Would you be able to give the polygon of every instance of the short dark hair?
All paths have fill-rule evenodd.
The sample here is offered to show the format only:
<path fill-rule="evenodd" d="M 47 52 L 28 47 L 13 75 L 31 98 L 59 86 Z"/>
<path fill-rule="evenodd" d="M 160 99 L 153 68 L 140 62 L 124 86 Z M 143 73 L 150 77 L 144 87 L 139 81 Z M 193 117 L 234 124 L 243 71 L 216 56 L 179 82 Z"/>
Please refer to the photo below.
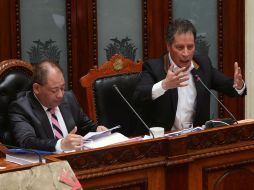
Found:
<path fill-rule="evenodd" d="M 54 68 L 58 70 L 63 74 L 63 71 L 59 65 L 53 61 L 51 60 L 45 59 L 39 62 L 40 63 L 35 63 L 33 66 L 33 83 L 37 83 L 41 85 L 47 84 L 48 75 L 49 71 L 49 67 L 50 67 Z"/>
<path fill-rule="evenodd" d="M 189 33 L 189 32 L 193 34 L 194 38 L 195 41 L 196 39 L 196 29 L 194 25 L 188 20 L 187 19 L 183 19 L 179 18 L 179 19 L 174 20 L 168 27 L 165 37 L 166 42 L 171 44 L 173 42 L 175 34 L 177 33 L 180 34 L 185 33 Z"/>

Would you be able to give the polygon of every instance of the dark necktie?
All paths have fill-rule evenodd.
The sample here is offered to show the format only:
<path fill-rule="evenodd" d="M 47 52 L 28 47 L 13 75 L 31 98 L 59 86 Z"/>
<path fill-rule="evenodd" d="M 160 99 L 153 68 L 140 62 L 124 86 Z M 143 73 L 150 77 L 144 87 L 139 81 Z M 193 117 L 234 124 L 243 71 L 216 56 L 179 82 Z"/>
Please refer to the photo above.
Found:
<path fill-rule="evenodd" d="M 55 114 L 55 108 L 50 108 L 46 111 L 49 111 L 51 115 L 51 121 L 53 129 L 54 134 L 57 139 L 59 139 L 63 138 L 63 134 L 59 123 L 57 118 Z"/>

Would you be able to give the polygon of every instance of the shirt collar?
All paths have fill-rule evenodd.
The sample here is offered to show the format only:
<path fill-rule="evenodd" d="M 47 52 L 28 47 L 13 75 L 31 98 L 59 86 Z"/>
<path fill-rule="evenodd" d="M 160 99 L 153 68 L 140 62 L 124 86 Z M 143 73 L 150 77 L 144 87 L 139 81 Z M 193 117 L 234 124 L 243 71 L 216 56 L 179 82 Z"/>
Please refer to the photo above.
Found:
<path fill-rule="evenodd" d="M 46 113 L 46 111 L 50 108 L 48 108 L 41 104 L 41 103 L 38 98 L 33 91 L 34 96 L 40 104 Z M 55 109 L 56 112 L 59 108 L 58 105 Z"/>

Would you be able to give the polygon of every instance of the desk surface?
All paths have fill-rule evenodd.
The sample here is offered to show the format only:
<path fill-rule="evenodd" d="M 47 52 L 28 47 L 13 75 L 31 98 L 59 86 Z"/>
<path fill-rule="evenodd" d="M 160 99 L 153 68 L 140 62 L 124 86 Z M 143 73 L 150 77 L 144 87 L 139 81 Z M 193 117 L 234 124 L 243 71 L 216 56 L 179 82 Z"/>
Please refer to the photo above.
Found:
<path fill-rule="evenodd" d="M 70 153 L 55 155 L 51 155 L 46 158 L 48 162 L 63 160 L 67 160 L 82 185 L 83 189 L 132 190 L 169 190 L 173 189 L 190 190 L 207 190 L 238 189 L 253 190 L 254 172 L 254 122 L 241 124 L 211 129 L 203 131 L 191 133 L 175 137 L 166 137 L 114 145 L 102 148 L 93 149 Z M 6 162 L 2 156 L 0 159 L 0 166 L 8 167 L 0 172 L 0 173 L 18 170 L 27 169 L 35 165 L 19 166 L 15 164 Z"/>
<path fill-rule="evenodd" d="M 175 137 L 166 137 L 127 143 L 89 150 L 66 154 L 53 155 L 48 157 L 48 161 L 67 160 L 71 166 L 82 185 L 84 189 L 118 189 L 131 190 L 135 189 L 144 190 L 168 190 L 172 189 L 193 190 L 207 190 L 214 189 L 218 190 L 225 189 L 240 189 L 245 186 L 245 190 L 249 190 L 253 188 L 254 174 L 254 122 L 246 123 L 223 127 L 205 130 L 206 131 L 195 132 Z"/>

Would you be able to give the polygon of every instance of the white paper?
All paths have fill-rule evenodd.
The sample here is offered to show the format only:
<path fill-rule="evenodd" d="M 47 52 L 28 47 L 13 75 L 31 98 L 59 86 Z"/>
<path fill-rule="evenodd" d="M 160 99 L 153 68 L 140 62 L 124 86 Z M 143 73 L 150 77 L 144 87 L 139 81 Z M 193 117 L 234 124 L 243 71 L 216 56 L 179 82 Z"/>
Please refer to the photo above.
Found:
<path fill-rule="evenodd" d="M 121 127 L 119 124 L 118 126 L 116 126 L 112 128 L 105 131 L 99 132 L 90 132 L 83 137 L 83 139 L 84 141 L 88 141 L 95 140 L 102 137 L 107 136 L 111 134 L 111 130 L 112 131 Z"/>
<path fill-rule="evenodd" d="M 35 154 L 29 153 L 9 153 L 7 154 L 6 155 L 6 161 L 12 162 L 18 164 L 22 165 L 29 164 L 39 163 L 39 156 Z M 45 163 L 45 159 L 42 159 L 43 163 Z"/>
<path fill-rule="evenodd" d="M 92 148 L 97 148 L 106 146 L 130 140 L 129 139 L 129 138 L 125 136 L 120 133 L 116 133 L 118 132 L 111 134 L 110 134 L 106 136 L 100 137 L 102 138 L 98 138 L 95 140 L 91 140 L 87 142 L 84 143 L 83 146 L 84 149 L 89 148 L 87 149 Z"/>

